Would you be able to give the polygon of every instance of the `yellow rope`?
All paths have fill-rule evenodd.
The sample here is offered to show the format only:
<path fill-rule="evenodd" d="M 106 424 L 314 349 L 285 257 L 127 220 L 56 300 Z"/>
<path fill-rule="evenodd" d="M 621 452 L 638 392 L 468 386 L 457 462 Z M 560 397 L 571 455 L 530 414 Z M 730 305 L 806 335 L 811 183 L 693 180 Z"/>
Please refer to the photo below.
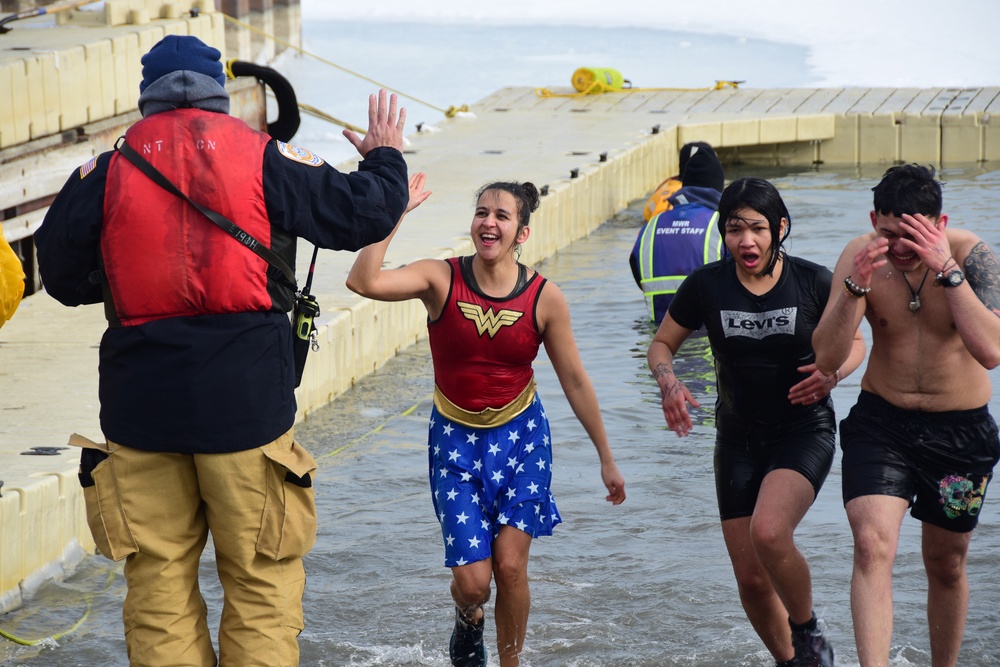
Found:
<path fill-rule="evenodd" d="M 366 433 L 352 440 L 346 444 L 322 456 L 321 458 L 337 455 L 357 443 L 379 432 L 391 422 L 400 417 L 406 417 L 412 414 L 426 398 L 419 401 L 398 415 L 390 417 L 377 426 Z"/>
<path fill-rule="evenodd" d="M 362 135 L 366 134 L 366 130 L 350 123 L 339 119 L 308 104 L 302 102 L 298 102 L 298 107 L 303 111 L 308 114 L 334 124 L 338 125 Z"/>
<path fill-rule="evenodd" d="M 570 93 L 556 93 L 547 88 L 536 88 L 535 92 L 538 97 L 569 98 L 576 98 L 605 93 L 661 92 L 665 91 L 682 92 L 699 92 L 719 90 L 729 87 L 737 89 L 743 81 L 717 80 L 714 86 L 699 88 L 613 88 L 598 80 L 594 80 L 585 91 Z"/>
<path fill-rule="evenodd" d="M 441 112 L 450 118 L 460 111 L 468 111 L 467 104 L 460 107 L 451 106 L 447 110 L 416 97 L 397 90 L 389 86 L 332 62 L 278 37 L 267 33 L 249 24 L 223 13 L 225 19 L 239 26 L 247 29 L 286 47 L 294 50 L 301 54 L 315 59 L 325 64 L 362 79 L 387 90 Z"/>
<path fill-rule="evenodd" d="M 83 614 L 72 626 L 65 630 L 54 634 L 48 637 L 40 639 L 24 639 L 0 629 L 0 637 L 6 638 L 10 641 L 23 646 L 35 646 L 47 641 L 56 641 L 76 631 L 86 620 L 89 616 L 92 606 L 91 593 L 84 596 L 85 602 L 85 610 Z M 114 570 L 108 572 L 108 580 L 101 594 L 110 588 L 115 574 Z"/>

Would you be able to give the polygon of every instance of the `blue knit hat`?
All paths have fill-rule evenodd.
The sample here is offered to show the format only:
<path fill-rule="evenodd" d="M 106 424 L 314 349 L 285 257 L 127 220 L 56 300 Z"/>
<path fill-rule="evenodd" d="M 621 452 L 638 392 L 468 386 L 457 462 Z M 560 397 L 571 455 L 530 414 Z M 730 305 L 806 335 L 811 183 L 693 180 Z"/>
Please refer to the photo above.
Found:
<path fill-rule="evenodd" d="M 225 85 L 226 78 L 221 61 L 221 54 L 219 50 L 206 44 L 193 35 L 172 35 L 166 36 L 154 45 L 141 59 L 143 79 L 140 85 L 140 93 L 160 77 L 175 71 L 185 70 L 201 73 L 213 78 L 221 85 Z"/>

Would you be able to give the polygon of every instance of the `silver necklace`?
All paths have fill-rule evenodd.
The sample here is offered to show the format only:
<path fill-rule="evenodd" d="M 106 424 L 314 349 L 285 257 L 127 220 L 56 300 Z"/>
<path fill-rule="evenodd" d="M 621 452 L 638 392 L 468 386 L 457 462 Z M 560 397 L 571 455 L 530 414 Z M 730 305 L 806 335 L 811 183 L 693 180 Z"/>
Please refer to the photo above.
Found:
<path fill-rule="evenodd" d="M 909 281 L 905 272 L 901 272 L 905 282 L 911 294 L 911 299 L 908 306 L 915 315 L 917 310 L 921 307 L 921 303 L 919 295 L 929 273 L 929 266 L 925 271 L 925 273 L 917 289 L 915 290 L 911 287 Z"/>

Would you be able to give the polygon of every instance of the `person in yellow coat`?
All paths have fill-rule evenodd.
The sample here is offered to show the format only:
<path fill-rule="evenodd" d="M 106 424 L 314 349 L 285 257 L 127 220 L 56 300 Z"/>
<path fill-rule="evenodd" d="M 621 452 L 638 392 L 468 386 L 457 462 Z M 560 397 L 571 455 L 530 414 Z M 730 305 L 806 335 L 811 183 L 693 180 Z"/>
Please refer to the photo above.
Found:
<path fill-rule="evenodd" d="M 688 159 L 700 150 L 708 150 L 713 157 L 717 157 L 714 148 L 708 143 L 699 141 L 686 143 L 680 150 L 678 174 L 670 177 L 665 180 L 656 188 L 644 207 L 643 214 L 646 223 L 656 215 L 672 208 L 669 198 L 677 192 L 682 186 L 682 178 Z"/>
<path fill-rule="evenodd" d="M 0 326 L 6 323 L 14 314 L 22 298 L 25 286 L 24 280 L 25 276 L 20 258 L 11 247 L 4 236 L 0 233 Z"/>

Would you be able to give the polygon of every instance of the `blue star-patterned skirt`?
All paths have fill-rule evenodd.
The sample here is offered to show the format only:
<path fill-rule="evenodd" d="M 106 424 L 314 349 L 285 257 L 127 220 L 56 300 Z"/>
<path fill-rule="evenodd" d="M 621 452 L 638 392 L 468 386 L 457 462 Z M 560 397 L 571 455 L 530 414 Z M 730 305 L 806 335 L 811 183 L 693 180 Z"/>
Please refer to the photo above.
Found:
<path fill-rule="evenodd" d="M 492 542 L 502 526 L 509 525 L 536 537 L 552 534 L 553 527 L 562 521 L 550 490 L 552 454 L 549 424 L 537 394 L 530 407 L 506 424 L 491 428 L 474 428 L 454 422 L 441 415 L 435 406 L 431 414 L 428 439 L 429 473 L 434 508 L 440 523 L 445 546 L 445 566 L 452 567 L 466 564 L 490 557 Z"/>

